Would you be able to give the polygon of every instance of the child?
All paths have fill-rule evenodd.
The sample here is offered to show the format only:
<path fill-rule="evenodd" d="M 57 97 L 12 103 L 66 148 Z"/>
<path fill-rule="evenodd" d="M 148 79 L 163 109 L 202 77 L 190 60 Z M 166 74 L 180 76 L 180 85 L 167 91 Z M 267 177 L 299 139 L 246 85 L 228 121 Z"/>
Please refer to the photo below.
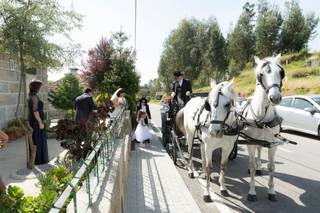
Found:
<path fill-rule="evenodd" d="M 151 136 L 152 136 L 148 127 L 146 123 L 145 122 L 145 118 L 147 118 L 147 116 L 146 112 L 142 111 L 139 111 L 137 116 L 137 120 L 138 124 L 135 131 L 135 138 L 137 141 L 138 142 L 145 142 L 150 143 Z"/>

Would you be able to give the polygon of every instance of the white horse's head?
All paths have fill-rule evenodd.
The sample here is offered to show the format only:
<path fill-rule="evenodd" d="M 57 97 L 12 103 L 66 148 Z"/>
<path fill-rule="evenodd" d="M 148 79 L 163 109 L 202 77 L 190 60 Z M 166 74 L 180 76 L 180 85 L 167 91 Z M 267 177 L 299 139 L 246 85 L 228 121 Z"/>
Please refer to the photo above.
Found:
<path fill-rule="evenodd" d="M 223 82 L 218 84 L 213 80 L 211 80 L 211 91 L 208 96 L 208 98 L 205 103 L 205 108 L 210 114 L 210 119 L 209 132 L 212 136 L 217 137 L 222 137 L 224 132 L 225 123 L 229 117 L 231 111 L 234 106 L 234 102 L 236 97 L 233 87 L 233 80 L 229 82 Z"/>
<path fill-rule="evenodd" d="M 262 60 L 256 56 L 254 57 L 256 65 L 255 71 L 257 82 L 257 84 L 261 86 L 264 90 L 265 91 L 270 102 L 275 105 L 279 104 L 282 98 L 281 93 L 282 81 L 285 75 L 284 69 L 283 68 L 280 63 L 281 54 L 280 54 L 275 57 L 271 57 L 262 59 Z"/>

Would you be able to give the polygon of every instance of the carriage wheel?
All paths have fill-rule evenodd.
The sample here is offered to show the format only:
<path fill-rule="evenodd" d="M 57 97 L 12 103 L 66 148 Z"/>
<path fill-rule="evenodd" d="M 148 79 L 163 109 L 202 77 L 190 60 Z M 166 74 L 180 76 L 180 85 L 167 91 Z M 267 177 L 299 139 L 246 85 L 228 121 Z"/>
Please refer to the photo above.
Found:
<path fill-rule="evenodd" d="M 230 159 L 228 160 L 234 160 L 237 156 L 238 149 L 238 145 L 236 141 L 234 144 L 234 146 L 228 158 Z"/>
<path fill-rule="evenodd" d="M 176 142 L 177 144 L 177 138 L 173 130 L 171 133 L 172 153 L 171 151 L 172 155 L 172 158 L 175 165 L 177 165 L 177 153 L 178 149 L 177 151 L 178 148 Z"/>

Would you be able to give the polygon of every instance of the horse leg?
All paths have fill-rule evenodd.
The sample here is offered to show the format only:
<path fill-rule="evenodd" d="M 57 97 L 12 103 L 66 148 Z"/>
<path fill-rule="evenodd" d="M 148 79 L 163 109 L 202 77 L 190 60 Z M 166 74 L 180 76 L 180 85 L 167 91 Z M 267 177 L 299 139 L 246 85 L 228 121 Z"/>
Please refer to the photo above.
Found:
<path fill-rule="evenodd" d="M 202 166 L 202 171 L 205 176 L 204 178 L 206 178 L 207 173 L 206 166 L 206 161 L 205 148 L 205 144 L 203 143 L 201 143 L 200 148 L 201 148 L 201 152 Z"/>
<path fill-rule="evenodd" d="M 233 144 L 232 142 L 232 146 L 226 148 L 222 148 L 222 152 L 220 168 L 220 174 L 219 178 L 220 188 L 220 192 L 222 196 L 229 196 L 229 194 L 226 187 L 225 186 L 225 174 L 227 169 L 228 159 L 230 153 L 233 148 Z"/>
<path fill-rule="evenodd" d="M 255 156 L 256 146 L 250 145 L 246 147 L 248 147 L 249 158 L 249 162 L 250 178 L 251 178 L 250 183 L 250 189 L 247 198 L 248 201 L 256 201 L 257 199 L 255 188 L 255 165 L 256 167 L 255 160 Z"/>
<path fill-rule="evenodd" d="M 206 188 L 203 197 L 204 202 L 211 202 L 212 200 L 210 194 L 210 176 L 212 172 L 212 163 L 211 159 L 212 151 L 210 153 L 206 150 L 204 157 L 205 161 L 206 161 L 205 165 L 206 175 Z"/>
<path fill-rule="evenodd" d="M 261 156 L 261 151 L 262 147 L 260 146 L 257 147 L 257 151 L 256 166 L 256 174 L 257 176 L 261 176 L 262 175 L 262 171 L 261 167 L 262 169 Z"/>
<path fill-rule="evenodd" d="M 194 171 L 193 164 L 193 158 L 192 160 L 193 154 L 193 134 L 187 134 L 188 151 L 189 153 L 189 163 L 188 174 L 189 178 L 194 178 L 194 176 L 193 169 Z"/>
<path fill-rule="evenodd" d="M 268 199 L 271 201 L 277 201 L 275 189 L 274 191 L 274 180 L 273 180 L 275 168 L 275 159 L 276 147 L 273 147 L 268 149 L 268 160 L 269 158 L 268 166 L 269 176 L 268 187 L 269 185 L 268 194 Z"/>

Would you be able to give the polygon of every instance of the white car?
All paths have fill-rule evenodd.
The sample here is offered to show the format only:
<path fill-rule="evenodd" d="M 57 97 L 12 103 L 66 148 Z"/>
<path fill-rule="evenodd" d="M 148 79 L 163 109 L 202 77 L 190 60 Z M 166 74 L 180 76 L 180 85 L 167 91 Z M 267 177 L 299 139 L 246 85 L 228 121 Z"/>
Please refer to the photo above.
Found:
<path fill-rule="evenodd" d="M 276 110 L 280 117 L 284 118 L 281 126 L 282 129 L 288 129 L 292 130 L 306 133 L 314 135 L 320 136 L 320 95 L 313 95 L 304 95 L 288 96 L 283 98 L 280 104 L 276 106 Z"/>

